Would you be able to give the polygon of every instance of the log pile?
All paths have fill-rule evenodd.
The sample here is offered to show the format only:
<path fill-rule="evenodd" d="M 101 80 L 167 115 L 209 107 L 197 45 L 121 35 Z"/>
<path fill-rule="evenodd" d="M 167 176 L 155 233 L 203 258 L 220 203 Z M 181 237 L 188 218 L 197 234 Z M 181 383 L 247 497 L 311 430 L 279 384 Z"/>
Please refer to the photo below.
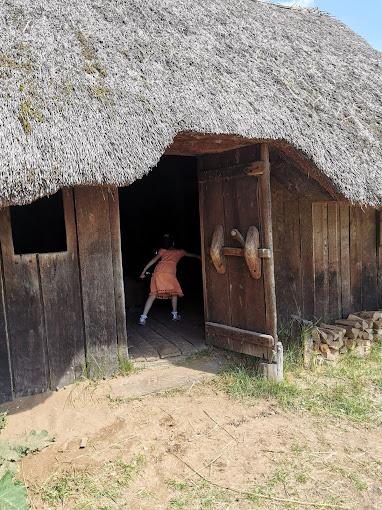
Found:
<path fill-rule="evenodd" d="M 314 354 L 319 355 L 328 360 L 335 362 L 339 359 L 341 354 L 345 354 L 349 350 L 362 357 L 370 351 L 371 343 L 382 337 L 382 310 L 377 311 L 364 311 L 351 314 L 345 319 L 336 320 L 334 325 L 321 322 L 320 324 L 312 329 L 313 349 Z"/>

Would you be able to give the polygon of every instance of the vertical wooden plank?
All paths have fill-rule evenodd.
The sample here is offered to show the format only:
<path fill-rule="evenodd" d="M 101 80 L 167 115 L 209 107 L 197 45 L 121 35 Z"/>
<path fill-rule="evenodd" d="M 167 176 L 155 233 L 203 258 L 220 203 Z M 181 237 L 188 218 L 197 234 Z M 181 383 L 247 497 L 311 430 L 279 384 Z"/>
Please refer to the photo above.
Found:
<path fill-rule="evenodd" d="M 283 189 L 272 188 L 272 218 L 274 263 L 275 269 L 275 280 L 277 307 L 278 319 L 284 322 L 288 321 L 288 304 L 286 288 L 284 284 L 285 276 L 284 259 L 285 261 L 284 234 L 285 230 L 284 223 L 284 212 L 285 202 Z"/>
<path fill-rule="evenodd" d="M 229 280 L 229 291 L 231 307 L 231 325 L 238 328 L 261 332 L 265 331 L 266 325 L 264 287 L 264 275 L 256 281 L 249 273 L 244 257 L 227 257 Z M 245 239 L 250 225 L 256 226 L 261 233 L 262 229 L 259 212 L 259 189 L 257 177 L 244 177 L 231 179 L 224 183 L 224 207 L 226 231 L 226 246 L 240 246 L 239 242 L 231 238 L 231 229 L 238 229 Z"/>
<path fill-rule="evenodd" d="M 50 253 L 38 255 L 44 310 L 49 366 L 49 376 L 52 389 L 73 383 L 75 379 L 81 375 L 82 367 L 79 362 L 78 350 L 83 354 L 84 337 L 82 319 L 81 300 L 78 277 L 78 268 L 73 267 L 73 262 L 68 253 Z"/>
<path fill-rule="evenodd" d="M 225 227 L 224 208 L 223 199 L 223 187 L 222 182 L 212 182 L 204 182 L 199 184 L 200 216 L 201 223 L 202 253 L 202 257 L 204 280 L 206 286 L 205 293 L 205 320 L 224 324 L 231 321 L 231 313 L 228 287 L 229 289 L 228 271 L 224 274 L 218 274 L 209 255 L 209 250 L 211 243 L 214 230 L 217 225 L 221 224 Z M 225 228 L 226 236 L 227 237 L 227 229 Z"/>
<path fill-rule="evenodd" d="M 313 230 L 313 242 L 314 264 L 314 314 L 317 320 L 321 319 L 325 321 L 328 315 L 329 303 L 328 268 L 328 247 L 327 224 L 327 205 L 315 203 L 312 206 Z"/>
<path fill-rule="evenodd" d="M 357 311 L 362 309 L 362 244 L 363 240 L 362 237 L 361 223 L 362 219 L 361 216 L 362 212 L 359 206 L 350 206 L 350 260 L 351 292 L 351 303 L 352 311 Z"/>
<path fill-rule="evenodd" d="M 378 294 L 377 281 L 378 277 L 377 256 L 377 211 L 373 208 L 366 208 L 361 215 L 362 227 L 359 235 L 362 236 L 362 310 L 373 310 L 377 308 L 378 304 Z"/>
<path fill-rule="evenodd" d="M 341 284 L 340 261 L 340 243 L 339 206 L 336 204 L 328 204 L 328 267 L 329 303 L 328 318 L 332 320 L 338 319 L 342 316 L 341 295 Z"/>
<path fill-rule="evenodd" d="M 209 254 L 205 249 L 206 244 L 206 238 L 205 234 L 206 226 L 204 214 L 204 198 L 202 198 L 204 185 L 198 182 L 199 213 L 200 231 L 201 246 L 200 251 L 201 251 L 202 273 L 203 304 L 204 315 L 204 319 L 205 323 L 208 319 L 207 292 L 207 278 L 206 269 L 207 261 Z M 197 174 L 199 179 L 200 172 L 203 171 L 203 165 L 204 159 L 201 157 L 197 157 Z"/>
<path fill-rule="evenodd" d="M 290 320 L 290 314 L 296 314 L 301 316 L 303 313 L 303 301 L 301 276 L 302 270 L 300 246 L 300 232 L 299 205 L 297 196 L 285 190 L 279 190 L 272 195 L 272 214 L 276 288 L 277 310 L 278 318 L 286 322 Z"/>
<path fill-rule="evenodd" d="M 6 320 L 5 295 L 3 272 L 2 256 L 0 251 L 0 403 L 8 402 L 13 399 L 13 392 L 11 371 L 8 332 Z"/>
<path fill-rule="evenodd" d="M 126 316 L 123 274 L 122 260 L 121 239 L 120 224 L 119 203 L 118 188 L 114 187 L 110 188 L 109 197 L 110 228 L 111 232 L 111 240 L 113 267 L 114 281 L 115 306 L 116 314 L 116 324 L 118 348 L 126 350 L 127 346 Z"/>
<path fill-rule="evenodd" d="M 72 189 L 63 189 L 63 199 L 67 244 L 67 251 L 59 253 L 49 253 L 39 254 L 38 258 L 43 302 L 51 387 L 54 388 L 73 383 L 75 379 L 81 376 L 85 355 L 85 349 L 83 317 L 80 286 L 73 196 Z"/>
<path fill-rule="evenodd" d="M 378 259 L 378 304 L 379 308 L 382 308 L 382 211 L 378 211 L 379 220 L 378 225 L 379 223 L 379 236 L 378 251 L 377 255 Z"/>
<path fill-rule="evenodd" d="M 72 310 L 76 311 L 75 316 L 72 312 L 73 328 L 76 336 L 75 347 L 76 349 L 74 363 L 75 378 L 81 377 L 84 368 L 85 358 L 85 330 L 80 273 L 78 239 L 74 195 L 74 188 L 63 188 L 62 192 L 63 200 L 66 233 L 68 257 L 71 259 L 71 265 L 68 261 L 68 266 L 71 273 L 71 283 L 73 287 L 70 302 L 72 305 Z"/>
<path fill-rule="evenodd" d="M 350 270 L 350 209 L 348 205 L 340 205 L 340 255 L 341 277 L 341 291 L 342 313 L 342 317 L 347 317 L 351 311 L 352 306 L 351 303 Z"/>
<path fill-rule="evenodd" d="M 13 255 L 13 245 L 9 209 L 7 209 L 0 214 L 1 245 L 2 244 L 7 317 L 14 390 L 14 397 L 34 394 L 48 389 L 48 378 L 49 370 L 46 349 L 42 304 L 37 259 L 36 254 L 18 255 Z"/>
<path fill-rule="evenodd" d="M 301 236 L 301 274 L 302 282 L 301 286 L 302 290 L 303 308 L 303 316 L 306 318 L 312 318 L 314 315 L 314 289 L 313 285 L 314 279 L 314 268 L 313 245 L 313 229 L 312 206 L 312 202 L 305 200 L 300 200 L 299 203 L 300 228 Z"/>
<path fill-rule="evenodd" d="M 102 187 L 75 187 L 75 200 L 82 293 L 85 329 L 86 355 L 91 377 L 99 377 L 116 373 L 117 369 L 117 339 L 113 268 L 109 214 L 109 205 L 107 189 Z"/>

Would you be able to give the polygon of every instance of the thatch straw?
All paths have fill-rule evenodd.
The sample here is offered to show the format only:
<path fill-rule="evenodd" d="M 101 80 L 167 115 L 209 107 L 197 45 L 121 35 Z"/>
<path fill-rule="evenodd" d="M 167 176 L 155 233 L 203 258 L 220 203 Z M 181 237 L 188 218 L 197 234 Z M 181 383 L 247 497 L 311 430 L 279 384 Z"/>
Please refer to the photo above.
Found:
<path fill-rule="evenodd" d="M 0 6 L 0 204 L 25 203 L 65 186 L 100 183 L 125 184 L 143 176 L 155 165 L 176 134 L 183 131 L 236 134 L 247 138 L 285 140 L 306 154 L 341 193 L 351 201 L 376 205 L 382 202 L 382 55 L 340 22 L 316 9 L 286 8 L 253 0 L 97 0 L 4 0 Z"/>

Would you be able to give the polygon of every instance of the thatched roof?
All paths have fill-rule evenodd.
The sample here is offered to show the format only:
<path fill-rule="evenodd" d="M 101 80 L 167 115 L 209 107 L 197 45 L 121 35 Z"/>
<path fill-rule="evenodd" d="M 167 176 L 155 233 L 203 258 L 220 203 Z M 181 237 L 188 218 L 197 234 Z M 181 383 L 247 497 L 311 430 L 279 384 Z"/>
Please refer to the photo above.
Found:
<path fill-rule="evenodd" d="M 338 191 L 352 201 L 376 205 L 382 202 L 382 55 L 340 22 L 316 9 L 287 8 L 254 0 L 38 0 L 2 0 L 0 7 L 0 204 L 24 203 L 65 186 L 96 183 L 125 184 L 143 176 L 154 166 L 177 133 L 190 132 L 235 134 L 250 139 L 284 140 L 298 149 L 324 173 Z"/>

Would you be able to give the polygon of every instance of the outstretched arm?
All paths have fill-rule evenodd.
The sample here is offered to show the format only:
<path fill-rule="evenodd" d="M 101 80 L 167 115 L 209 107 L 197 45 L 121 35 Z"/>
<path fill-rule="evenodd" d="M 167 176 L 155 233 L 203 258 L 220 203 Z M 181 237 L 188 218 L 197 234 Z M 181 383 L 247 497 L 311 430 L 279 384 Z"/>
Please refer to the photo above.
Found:
<path fill-rule="evenodd" d="M 201 256 L 199 255 L 186 252 L 185 252 L 184 256 L 190 257 L 192 258 L 196 258 L 200 260 L 201 260 Z"/>
<path fill-rule="evenodd" d="M 148 269 L 156 262 L 161 258 L 161 255 L 158 253 L 154 258 L 150 260 L 143 270 L 140 276 L 141 279 L 145 278 L 145 274 Z"/>

